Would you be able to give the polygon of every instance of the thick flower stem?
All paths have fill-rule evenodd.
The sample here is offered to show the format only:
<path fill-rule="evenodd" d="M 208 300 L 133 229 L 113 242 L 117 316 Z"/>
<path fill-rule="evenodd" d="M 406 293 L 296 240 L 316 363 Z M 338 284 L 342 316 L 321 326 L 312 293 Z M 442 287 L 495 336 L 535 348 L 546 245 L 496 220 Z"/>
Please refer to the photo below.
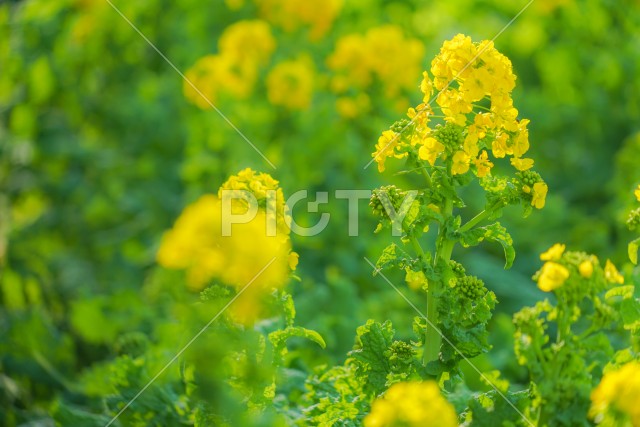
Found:
<path fill-rule="evenodd" d="M 432 361 L 438 360 L 440 351 L 441 341 L 441 332 L 437 329 L 439 321 L 438 310 L 438 303 L 437 299 L 440 292 L 444 285 L 443 280 L 430 283 L 427 293 L 427 321 L 425 337 L 423 361 L 424 365 Z M 440 263 L 449 261 L 455 242 L 446 238 L 446 229 L 441 225 L 438 235 L 436 253 L 434 261 L 434 267 Z M 452 200 L 446 199 L 443 208 L 443 214 L 446 219 L 452 215 L 453 207 Z"/>

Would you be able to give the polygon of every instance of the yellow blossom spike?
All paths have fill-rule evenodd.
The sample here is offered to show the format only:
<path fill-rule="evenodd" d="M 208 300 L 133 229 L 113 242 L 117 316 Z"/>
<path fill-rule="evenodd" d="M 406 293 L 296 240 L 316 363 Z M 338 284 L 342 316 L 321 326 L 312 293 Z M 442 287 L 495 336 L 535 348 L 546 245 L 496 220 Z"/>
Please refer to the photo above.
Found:
<path fill-rule="evenodd" d="M 540 259 L 544 261 L 555 261 L 559 260 L 562 256 L 566 248 L 565 244 L 556 243 L 545 252 L 540 255 Z"/>
<path fill-rule="evenodd" d="M 545 292 L 550 292 L 557 289 L 562 286 L 569 277 L 570 274 L 568 269 L 559 263 L 549 261 L 544 264 L 541 270 L 540 275 L 538 278 L 538 287 Z"/>
<path fill-rule="evenodd" d="M 608 282 L 612 283 L 623 284 L 624 282 L 624 277 L 620 274 L 618 270 L 612 262 L 608 259 L 607 259 L 604 270 L 605 278 Z"/>

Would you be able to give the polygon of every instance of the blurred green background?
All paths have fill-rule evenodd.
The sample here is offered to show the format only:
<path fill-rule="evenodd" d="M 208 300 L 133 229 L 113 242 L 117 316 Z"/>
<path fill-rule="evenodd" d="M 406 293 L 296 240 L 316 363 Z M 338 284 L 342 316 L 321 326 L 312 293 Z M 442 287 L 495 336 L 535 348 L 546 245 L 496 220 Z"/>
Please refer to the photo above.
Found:
<path fill-rule="evenodd" d="M 367 165 L 379 134 L 422 98 L 417 85 L 443 41 L 463 32 L 477 41 L 493 38 L 526 4 L 504 0 L 439 2 L 364 0 L 297 3 L 279 0 L 150 0 L 113 3 L 179 70 L 188 73 L 201 58 L 214 54 L 223 59 L 221 36 L 237 22 L 261 20 L 276 42 L 267 56 L 214 79 L 215 105 L 277 166 L 274 170 L 216 111 L 194 105 L 182 78 L 105 0 L 34 0 L 0 2 L 0 425 L 42 425 L 53 416 L 63 425 L 84 410 L 87 425 L 105 425 L 100 402 L 117 393 L 104 384 L 124 342 L 151 341 L 155 352 L 140 375 L 141 385 L 176 351 L 181 341 L 176 323 L 206 324 L 207 317 L 186 313 L 191 300 L 179 275 L 158 269 L 154 258 L 161 236 L 185 206 L 203 194 L 215 192 L 228 177 L 247 167 L 273 174 L 287 195 L 299 190 L 371 189 L 392 182 L 405 189 L 415 185 L 397 160 L 382 175 Z M 542 297 L 530 277 L 539 267 L 538 254 L 557 241 L 623 264 L 630 235 L 622 225 L 640 175 L 640 3 L 632 0 L 536 0 L 494 43 L 513 63 L 518 80 L 513 103 L 530 123 L 531 155 L 550 188 L 546 208 L 523 220 L 517 208 L 506 212 L 502 220 L 513 236 L 518 255 L 512 270 L 503 271 L 502 249 L 489 246 L 454 255 L 496 292 L 500 301 L 494 327 L 495 350 L 483 364 L 508 371 L 514 380 L 523 379 L 510 356 L 510 314 Z M 392 320 L 400 336 L 410 336 L 412 309 L 379 277 L 373 278 L 364 257 L 375 260 L 391 236 L 373 234 L 375 220 L 362 200 L 358 238 L 347 235 L 347 201 L 334 201 L 321 209 L 332 214 L 330 226 L 316 237 L 293 237 L 294 250 L 300 253 L 299 281 L 288 286 L 296 302 L 298 324 L 318 331 L 327 343 L 326 351 L 302 342 L 294 343 L 300 372 L 322 363 L 340 363 L 352 345 L 355 328 L 367 319 Z M 225 402 L 222 373 L 209 366 L 210 380 L 218 402 Z M 254 44 L 240 36 L 229 49 L 240 56 Z M 313 223 L 319 215 L 294 212 L 300 223 Z M 474 209 L 482 206 L 481 196 L 468 195 Z M 155 396 L 177 404 L 181 394 Z M 171 414 L 158 414 L 170 426 Z M 403 276 L 389 274 L 400 284 Z"/>

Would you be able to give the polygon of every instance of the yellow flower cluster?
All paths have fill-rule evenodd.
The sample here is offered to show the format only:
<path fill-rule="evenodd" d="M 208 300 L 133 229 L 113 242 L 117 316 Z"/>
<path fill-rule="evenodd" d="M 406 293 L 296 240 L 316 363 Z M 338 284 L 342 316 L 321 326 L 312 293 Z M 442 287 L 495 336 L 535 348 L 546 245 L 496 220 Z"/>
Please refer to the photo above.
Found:
<path fill-rule="evenodd" d="M 264 208 L 260 208 L 254 218 L 250 222 L 233 224 L 231 235 L 226 236 L 222 234 L 223 212 L 222 201 L 214 195 L 205 195 L 186 207 L 176 221 L 172 229 L 168 230 L 163 236 L 157 256 L 158 263 L 165 268 L 187 270 L 187 285 L 194 290 L 201 290 L 214 278 L 228 285 L 233 286 L 239 291 L 251 283 L 232 306 L 232 312 L 238 320 L 247 323 L 252 322 L 259 313 L 259 300 L 272 289 L 284 286 L 288 279 L 289 274 L 297 265 L 297 254 L 291 251 L 291 244 L 288 235 L 269 236 L 266 232 L 267 214 Z M 267 179 L 268 175 L 260 173 L 255 180 L 248 185 L 257 195 L 265 193 L 265 185 L 277 185 L 277 181 Z M 244 171 L 244 176 L 238 180 L 246 179 L 250 175 Z"/>
<path fill-rule="evenodd" d="M 327 65 L 334 73 L 330 82 L 331 90 L 340 96 L 337 104 L 339 112 L 345 117 L 355 117 L 369 106 L 369 97 L 351 97 L 348 92 L 359 93 L 370 90 L 378 91 L 389 100 L 398 99 L 403 91 L 412 90 L 415 84 L 414 76 L 420 72 L 424 53 L 424 46 L 419 40 L 406 37 L 400 27 L 391 24 L 369 29 L 364 35 L 356 34 L 346 35 L 339 39 L 334 51 L 327 59 Z"/>
<path fill-rule="evenodd" d="M 459 34 L 444 43 L 439 53 L 431 62 L 431 75 L 425 70 L 420 87 L 423 97 L 423 103 L 409 110 L 407 114 L 413 124 L 411 138 L 403 143 L 395 140 L 400 139 L 398 134 L 383 134 L 373 155 L 382 172 L 386 159 L 403 151 L 401 145 L 405 144 L 408 149 L 417 148 L 419 158 L 433 166 L 439 158 L 449 163 L 452 175 L 460 175 L 472 170 L 480 178 L 489 175 L 494 164 L 489 157 L 490 152 L 495 159 L 510 157 L 511 165 L 519 171 L 526 171 L 533 167 L 533 160 L 523 157 L 530 148 L 527 119 L 517 120 L 518 112 L 514 107 L 511 95 L 516 79 L 509 59 L 496 50 L 491 40 L 473 43 L 470 37 Z M 429 127 L 434 114 L 431 103 L 435 100 L 446 123 L 446 133 Z M 543 207 L 547 186 L 540 181 L 534 188 L 532 206 Z M 387 144 L 381 144 L 383 138 Z"/>
<path fill-rule="evenodd" d="M 570 270 L 560 262 L 565 251 L 567 245 L 557 243 L 539 256 L 542 261 L 546 261 L 542 268 L 537 276 L 538 287 L 545 292 L 551 292 L 561 287 L 570 278 Z M 578 273 L 583 279 L 590 279 L 593 275 L 595 267 L 599 265 L 599 260 L 592 255 L 576 264 Z M 613 263 L 608 258 L 603 269 L 604 279 L 608 282 L 614 284 L 624 284 L 624 278 L 619 272 Z"/>
<path fill-rule="evenodd" d="M 590 411 L 590 416 L 600 425 L 614 427 L 640 427 L 640 405 L 638 405 L 640 393 L 640 362 L 629 362 L 617 370 L 606 373 L 597 387 L 591 394 L 592 405 Z"/>
<path fill-rule="evenodd" d="M 311 102 L 314 88 L 314 68 L 311 59 L 307 57 L 301 57 L 294 60 L 289 60 L 281 62 L 272 69 L 268 75 L 266 81 L 268 98 L 271 104 L 283 106 L 291 110 L 304 110 L 308 108 Z"/>
<path fill-rule="evenodd" d="M 364 427 L 458 427 L 457 417 L 454 407 L 443 397 L 436 382 L 431 381 L 423 382 L 402 382 L 392 385 L 381 398 L 376 399 L 372 405 L 370 414 L 364 420 Z"/>
<path fill-rule="evenodd" d="M 279 186 L 279 182 L 266 173 L 259 173 L 254 171 L 250 168 L 246 168 L 237 174 L 230 177 L 219 189 L 218 196 L 222 199 L 224 190 L 239 191 L 248 191 L 253 194 L 260 208 L 264 209 L 267 215 L 276 215 L 277 233 L 288 237 L 290 230 L 290 217 L 282 189 Z M 232 213 L 237 214 L 242 214 L 247 211 L 249 201 L 232 193 Z M 266 219 L 274 220 L 273 216 Z"/>
<path fill-rule="evenodd" d="M 276 42 L 267 23 L 259 20 L 245 20 L 233 24 L 226 28 L 218 42 L 219 53 L 215 55 L 207 55 L 197 61 L 185 74 L 187 81 L 184 82 L 183 91 L 186 98 L 202 109 L 212 108 L 210 102 L 215 104 L 221 94 L 229 95 L 240 99 L 248 97 L 252 92 L 258 78 L 259 69 L 267 63 L 276 46 Z"/>
<path fill-rule="evenodd" d="M 287 32 L 292 32 L 303 26 L 309 26 L 309 38 L 312 40 L 317 40 L 326 34 L 335 19 L 340 12 L 343 4 L 343 0 L 308 0 L 304 1 L 296 0 L 255 0 L 262 17 Z"/>

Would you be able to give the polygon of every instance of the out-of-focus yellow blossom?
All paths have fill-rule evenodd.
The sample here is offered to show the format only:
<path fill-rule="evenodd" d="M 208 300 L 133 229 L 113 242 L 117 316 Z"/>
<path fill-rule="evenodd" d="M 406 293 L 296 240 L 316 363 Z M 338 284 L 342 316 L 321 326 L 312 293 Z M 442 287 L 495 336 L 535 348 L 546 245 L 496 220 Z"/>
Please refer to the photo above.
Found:
<path fill-rule="evenodd" d="M 542 182 L 538 182 L 533 185 L 533 197 L 531 203 L 531 205 L 538 209 L 542 209 L 545 205 L 546 200 L 546 196 L 548 192 L 548 187 L 546 183 Z"/>
<path fill-rule="evenodd" d="M 343 4 L 343 0 L 308 0 L 304 1 L 296 0 L 254 0 L 259 8 L 260 14 L 263 18 L 287 32 L 292 32 L 303 26 L 309 26 L 309 39 L 316 40 L 325 35 L 340 12 Z"/>
<path fill-rule="evenodd" d="M 223 217 L 223 201 L 214 195 L 205 195 L 184 209 L 172 228 L 164 234 L 157 256 L 158 263 L 166 268 L 186 270 L 188 286 L 194 290 L 201 290 L 214 278 L 241 291 L 250 283 L 230 309 L 232 314 L 239 322 L 250 323 L 259 315 L 261 299 L 273 289 L 284 286 L 290 273 L 297 265 L 298 255 L 291 251 L 291 244 L 288 234 L 281 233 L 271 236 L 267 233 L 267 210 L 264 204 L 260 204 L 255 217 L 246 223 L 234 223 L 230 236 L 225 236 L 222 231 Z M 256 174 L 248 169 L 226 182 L 226 188 L 251 191 L 260 200 L 267 203 L 267 190 L 277 188 L 277 182 L 266 174 Z"/>
<path fill-rule="evenodd" d="M 540 259 L 543 261 L 555 261 L 559 260 L 562 256 L 566 248 L 565 244 L 556 243 L 545 252 L 540 255 Z"/>
<path fill-rule="evenodd" d="M 470 163 L 469 165 L 471 159 L 469 155 L 463 151 L 458 151 L 454 154 L 453 159 L 452 167 L 451 171 L 453 175 L 464 174 L 469 170 Z"/>
<path fill-rule="evenodd" d="M 512 157 L 510 161 L 511 163 L 517 170 L 522 171 L 528 170 L 532 168 L 534 163 L 535 162 L 531 159 L 525 158 L 520 158 Z"/>
<path fill-rule="evenodd" d="M 242 8 L 244 6 L 245 2 L 244 0 L 225 0 L 225 3 L 227 7 L 231 10 L 238 10 Z"/>
<path fill-rule="evenodd" d="M 411 427 L 458 427 L 457 417 L 454 407 L 443 397 L 436 382 L 431 381 L 423 382 L 402 382 L 392 385 L 383 396 L 373 402 L 370 413 L 364 418 L 364 427 L 392 427 L 396 426 Z"/>
<path fill-rule="evenodd" d="M 562 286 L 568 278 L 570 274 L 568 269 L 562 265 L 548 260 L 542 267 L 538 280 L 538 287 L 545 292 L 550 292 Z"/>
<path fill-rule="evenodd" d="M 406 273 L 405 280 L 408 286 L 413 290 L 421 290 L 426 283 L 427 283 L 427 279 L 422 271 L 415 271 L 407 268 Z"/>
<path fill-rule="evenodd" d="M 637 188 L 634 192 L 634 194 L 638 201 L 640 202 L 640 186 L 639 184 Z"/>
<path fill-rule="evenodd" d="M 288 261 L 289 267 L 292 271 L 295 271 L 299 262 L 299 253 L 295 252 L 292 251 L 289 255 Z"/>
<path fill-rule="evenodd" d="M 327 64 L 334 74 L 331 79 L 330 86 L 335 93 L 341 95 L 350 91 L 362 91 L 376 84 L 374 90 L 381 93 L 388 99 L 397 99 L 404 91 L 414 89 L 416 82 L 414 77 L 420 73 L 422 60 L 424 55 L 424 45 L 418 40 L 405 37 L 400 27 L 389 25 L 369 29 L 364 35 L 352 34 L 344 36 L 338 40 L 334 52 L 327 58 Z M 429 81 L 424 82 L 424 90 L 428 90 Z"/>
<path fill-rule="evenodd" d="M 400 158 L 405 156 L 404 154 L 396 153 L 396 148 L 398 148 L 400 144 L 400 135 L 390 130 L 385 130 L 379 138 L 375 147 L 376 151 L 372 155 L 377 163 L 379 172 L 383 172 L 385 169 L 385 162 L 388 157 L 395 157 Z"/>
<path fill-rule="evenodd" d="M 309 107 L 312 98 L 314 85 L 314 72 L 313 65 L 310 59 L 306 57 L 302 57 L 294 60 L 283 61 L 274 67 L 270 72 L 266 80 L 268 100 L 274 105 L 280 105 L 292 110 L 303 110 Z"/>
<path fill-rule="evenodd" d="M 619 272 L 615 265 L 608 259 L 607 259 L 604 270 L 605 278 L 608 282 L 612 283 L 623 284 L 624 282 L 624 278 Z"/>
<path fill-rule="evenodd" d="M 338 112 L 342 117 L 350 119 L 357 117 L 362 111 L 368 111 L 370 108 L 370 99 L 368 95 L 362 92 L 354 97 L 345 96 L 337 98 L 336 104 L 336 108 Z"/>
<path fill-rule="evenodd" d="M 183 91 L 186 98 L 200 108 L 205 109 L 212 108 L 211 104 L 215 105 L 221 95 L 225 94 L 235 98 L 244 99 L 250 95 L 257 80 L 259 68 L 265 65 L 275 48 L 275 40 L 267 23 L 256 20 L 251 21 L 240 21 L 226 28 L 219 40 L 219 53 L 215 55 L 208 55 L 201 58 L 185 73 L 186 80 L 183 84 Z"/>
<path fill-rule="evenodd" d="M 475 165 L 477 170 L 476 175 L 480 178 L 484 177 L 490 174 L 491 168 L 495 165 L 490 161 L 488 159 L 488 154 L 484 149 L 481 154 L 477 159 L 472 159 Z"/>
<path fill-rule="evenodd" d="M 277 232 L 286 235 L 290 234 L 290 216 L 282 190 L 279 186 L 279 182 L 266 173 L 260 173 L 255 171 L 250 168 L 247 168 L 232 176 L 225 182 L 221 186 L 218 193 L 219 198 L 223 199 L 223 193 L 225 190 L 238 191 L 249 191 L 255 197 L 259 207 L 263 208 L 268 215 L 276 214 Z M 245 213 L 249 207 L 249 202 L 245 199 L 241 197 L 236 197 L 232 192 L 232 213 L 237 214 Z M 272 215 L 268 219 L 273 220 Z"/>
<path fill-rule="evenodd" d="M 276 46 L 276 41 L 267 22 L 259 20 L 245 20 L 234 23 L 226 28 L 218 41 L 219 53 L 228 58 L 235 64 L 251 64 L 255 66 L 265 65 L 271 56 Z"/>
<path fill-rule="evenodd" d="M 635 427 L 640 426 L 640 406 L 637 399 L 640 395 L 640 363 L 634 361 L 626 364 L 617 370 L 605 373 L 599 385 L 593 391 L 591 395 L 592 403 L 589 414 L 598 424 L 614 427 Z"/>
<path fill-rule="evenodd" d="M 593 264 L 590 260 L 586 260 L 582 262 L 581 262 L 578 267 L 580 275 L 585 278 L 591 278 L 592 275 L 594 270 Z"/>

